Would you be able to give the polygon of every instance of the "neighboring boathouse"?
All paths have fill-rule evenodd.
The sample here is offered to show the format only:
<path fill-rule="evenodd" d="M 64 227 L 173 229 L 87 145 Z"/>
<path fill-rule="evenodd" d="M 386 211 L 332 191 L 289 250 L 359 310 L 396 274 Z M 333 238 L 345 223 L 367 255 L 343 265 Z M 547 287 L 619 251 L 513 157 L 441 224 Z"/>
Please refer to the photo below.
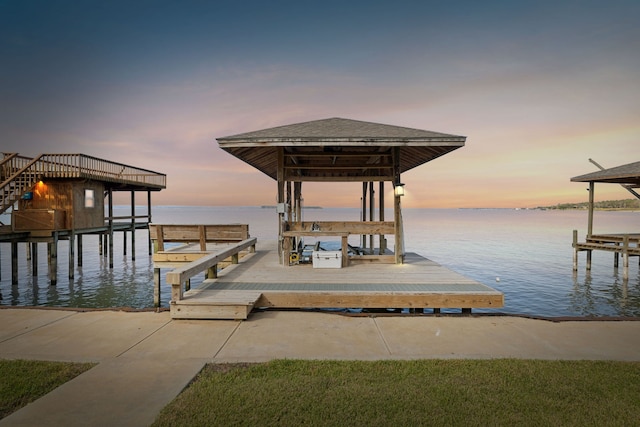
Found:
<path fill-rule="evenodd" d="M 12 283 L 17 284 L 17 248 L 19 242 L 28 243 L 28 252 L 33 262 L 33 275 L 37 274 L 37 255 L 38 243 L 46 243 L 49 257 L 49 278 L 52 285 L 57 283 L 57 244 L 60 239 L 69 240 L 69 277 L 73 277 L 75 258 L 75 243 L 78 248 L 77 256 L 78 266 L 82 266 L 82 235 L 87 234 L 100 234 L 101 247 L 104 239 L 104 254 L 109 256 L 109 265 L 113 268 L 113 232 L 118 231 L 131 233 L 132 258 L 135 259 L 135 229 L 147 228 L 151 218 L 151 192 L 163 190 L 166 186 L 166 176 L 160 173 L 81 154 L 41 154 L 32 158 L 13 153 L 4 153 L 0 163 L 0 213 L 11 211 L 11 226 L 5 225 L 0 226 L 0 242 L 11 242 L 12 272 Z M 131 193 L 131 215 L 117 218 L 113 217 L 113 193 L 122 191 Z M 140 191 L 147 192 L 147 215 L 140 217 L 135 216 L 135 194 Z"/>
<path fill-rule="evenodd" d="M 623 261 L 623 279 L 628 279 L 629 273 L 629 258 L 635 256 L 640 259 L 640 234 L 635 230 L 625 233 L 603 233 L 593 234 L 594 219 L 595 183 L 619 184 L 635 197 L 640 199 L 640 194 L 635 190 L 640 188 L 640 161 L 606 169 L 591 159 L 589 160 L 601 170 L 571 178 L 572 182 L 589 183 L 588 220 L 586 238 L 584 242 L 578 242 L 577 229 L 573 233 L 573 246 L 574 250 L 573 269 L 577 271 L 578 259 L 578 252 L 586 251 L 586 269 L 591 270 L 592 250 L 611 251 L 614 255 L 614 269 L 619 268 L 619 256 L 622 255 Z"/>
<path fill-rule="evenodd" d="M 160 268 L 176 268 L 165 275 L 172 288 L 171 313 L 173 318 L 221 318 L 244 319 L 254 307 L 337 308 L 408 308 L 412 310 L 456 308 L 503 307 L 502 293 L 447 269 L 419 255 L 405 252 L 401 205 L 404 189 L 400 174 L 464 146 L 466 137 L 410 128 L 339 118 L 330 118 L 255 131 L 216 139 L 221 148 L 275 180 L 277 185 L 278 241 L 260 246 L 245 230 L 229 228 L 221 229 L 206 225 L 188 227 L 171 225 L 152 225 L 151 236 L 160 248 L 165 241 L 197 242 L 177 249 L 160 250 L 154 254 L 156 290 L 160 289 Z M 361 185 L 361 216 L 358 222 L 349 217 L 338 221 L 303 221 L 303 185 L 308 182 L 341 182 Z M 206 271 L 206 279 L 199 289 L 189 290 L 189 278 Z M 323 239 L 340 239 L 339 247 L 326 250 L 319 242 Z M 219 272 L 218 263 L 230 257 L 233 264 Z M 388 202 L 393 208 L 393 218 L 385 218 L 385 206 Z M 317 240 L 309 252 L 304 238 Z M 300 265 L 310 251 L 313 263 Z M 386 188 L 393 194 L 391 202 L 385 200 Z M 240 251 L 246 253 L 241 262 Z"/>

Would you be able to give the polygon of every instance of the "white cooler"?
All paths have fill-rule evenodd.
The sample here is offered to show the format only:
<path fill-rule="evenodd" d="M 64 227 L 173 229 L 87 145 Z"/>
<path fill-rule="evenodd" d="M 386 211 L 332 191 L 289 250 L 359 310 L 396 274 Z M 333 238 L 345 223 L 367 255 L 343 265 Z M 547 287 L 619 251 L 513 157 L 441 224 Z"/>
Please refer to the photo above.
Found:
<path fill-rule="evenodd" d="M 342 268 L 342 255 L 341 251 L 313 251 L 312 256 L 313 268 Z"/>

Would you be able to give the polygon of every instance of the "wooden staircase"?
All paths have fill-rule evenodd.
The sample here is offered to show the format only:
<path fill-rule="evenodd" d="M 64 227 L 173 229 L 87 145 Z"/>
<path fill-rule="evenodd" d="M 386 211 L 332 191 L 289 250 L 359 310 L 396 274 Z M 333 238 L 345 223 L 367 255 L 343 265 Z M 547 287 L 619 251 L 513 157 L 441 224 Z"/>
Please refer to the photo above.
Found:
<path fill-rule="evenodd" d="M 0 213 L 7 211 L 36 184 L 38 177 L 37 173 L 33 169 L 33 165 L 39 160 L 20 156 L 16 153 L 4 154 L 4 158 L 0 162 Z"/>

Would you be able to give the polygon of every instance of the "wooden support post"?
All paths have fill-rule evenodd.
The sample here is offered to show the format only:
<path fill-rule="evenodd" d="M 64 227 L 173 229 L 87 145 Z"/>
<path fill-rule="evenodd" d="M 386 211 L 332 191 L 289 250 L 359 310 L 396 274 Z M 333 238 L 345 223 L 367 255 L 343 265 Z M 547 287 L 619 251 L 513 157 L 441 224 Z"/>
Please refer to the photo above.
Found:
<path fill-rule="evenodd" d="M 185 291 L 189 291 L 191 288 L 191 279 L 187 279 L 185 282 Z"/>
<path fill-rule="evenodd" d="M 69 279 L 74 279 L 75 263 L 75 235 L 72 231 L 69 236 L 68 255 L 68 275 Z"/>
<path fill-rule="evenodd" d="M 292 198 L 292 185 L 291 181 L 286 181 L 286 198 L 285 196 L 286 204 L 286 221 L 291 222 L 292 220 L 293 207 Z"/>
<path fill-rule="evenodd" d="M 0 281 L 2 278 L 2 263 L 1 259 L 2 259 L 1 255 L 2 249 L 1 250 L 2 246 L 0 243 Z"/>
<path fill-rule="evenodd" d="M 277 170 L 277 201 L 278 205 L 284 202 L 285 194 L 284 156 L 284 147 L 278 147 Z M 278 214 L 278 247 L 279 263 L 287 267 L 289 263 L 289 253 L 285 251 L 284 244 L 285 239 L 283 235 L 285 224 L 284 218 L 285 214 L 282 209 Z"/>
<path fill-rule="evenodd" d="M 396 195 L 395 184 L 400 183 L 400 152 L 398 147 L 394 147 L 393 151 L 394 173 L 394 218 L 395 262 L 397 264 L 402 264 L 404 260 L 404 241 L 402 220 L 401 211 L 401 196 Z"/>
<path fill-rule="evenodd" d="M 18 242 L 16 241 L 12 241 L 11 243 L 12 275 L 12 285 L 17 285 L 18 283 Z"/>
<path fill-rule="evenodd" d="M 619 267 L 619 254 L 618 252 L 614 252 L 614 269 L 616 269 L 616 271 Z"/>
<path fill-rule="evenodd" d="M 577 248 L 578 232 L 577 230 L 573 230 L 573 242 L 572 247 L 574 248 L 573 259 L 573 271 L 577 271 L 578 265 L 578 250 Z"/>
<path fill-rule="evenodd" d="M 126 258 L 127 252 L 127 235 L 126 230 L 123 230 L 123 254 Z"/>
<path fill-rule="evenodd" d="M 369 220 L 374 221 L 375 212 L 374 187 L 374 182 L 370 182 L 369 185 Z M 374 241 L 374 235 L 370 233 L 369 238 L 369 247 L 371 251 L 371 254 L 374 254 L 374 250 L 375 246 Z"/>
<path fill-rule="evenodd" d="M 622 254 L 623 262 L 623 279 L 628 279 L 629 277 L 629 235 L 624 235 L 623 240 L 623 250 Z"/>
<path fill-rule="evenodd" d="M 98 245 L 99 255 L 102 256 L 104 251 L 103 248 L 104 248 L 103 243 L 103 238 L 102 234 L 98 234 Z"/>
<path fill-rule="evenodd" d="M 52 240 L 49 244 L 49 255 L 49 280 L 51 286 L 57 286 L 58 258 L 57 254 L 58 248 L 58 233 L 54 231 L 52 234 Z"/>
<path fill-rule="evenodd" d="M 147 229 L 149 230 L 148 224 L 152 224 L 151 200 L 151 190 L 147 191 L 147 216 L 148 214 L 147 221 Z M 149 233 L 148 244 L 148 254 L 150 257 L 153 253 L 152 241 Z"/>
<path fill-rule="evenodd" d="M 237 253 L 233 255 L 232 256 L 232 264 L 238 264 L 239 262 L 239 254 Z M 287 262 L 288 264 L 288 259 Z"/>
<path fill-rule="evenodd" d="M 385 218 L 384 209 L 385 209 L 384 204 L 384 196 L 385 186 L 384 181 L 379 181 L 379 194 L 378 198 L 379 202 L 379 221 L 384 222 Z M 379 234 L 379 249 L 381 255 L 385 254 L 387 245 L 386 238 L 384 234 Z"/>
<path fill-rule="evenodd" d="M 135 222 L 135 190 L 132 190 L 131 193 L 131 261 L 135 261 L 136 257 L 135 250 L 135 235 L 136 231 Z"/>
<path fill-rule="evenodd" d="M 110 187 L 108 191 L 109 199 L 109 204 L 108 208 L 109 216 L 109 222 L 108 220 L 109 228 L 108 232 L 109 236 L 109 269 L 113 269 L 114 260 L 113 251 L 113 235 L 114 231 L 113 226 L 113 192 Z"/>
<path fill-rule="evenodd" d="M 342 267 L 348 267 L 349 265 L 348 244 L 348 234 L 346 234 L 342 236 L 341 241 L 342 263 Z"/>
<path fill-rule="evenodd" d="M 588 214 L 588 223 L 587 238 L 591 238 L 593 231 L 593 226 L 594 206 L 594 202 L 595 182 L 589 182 L 589 191 Z"/>
<path fill-rule="evenodd" d="M 161 269 L 159 268 L 154 268 L 154 274 L 153 272 L 154 282 L 154 307 L 159 308 L 161 303 Z"/>
<path fill-rule="evenodd" d="M 586 265 L 586 269 L 590 271 L 591 270 L 592 262 L 592 250 L 587 250 L 586 259 L 587 257 Z"/>
<path fill-rule="evenodd" d="M 164 251 L 164 229 L 162 225 L 157 225 L 156 230 L 157 234 L 156 243 L 155 242 L 156 247 L 154 249 L 156 252 L 160 251 Z"/>
<path fill-rule="evenodd" d="M 295 222 L 302 222 L 302 198 L 301 194 L 302 182 L 294 182 L 294 196 L 295 210 L 294 209 L 295 216 Z"/>
<path fill-rule="evenodd" d="M 26 259 L 27 261 L 31 260 L 31 248 L 29 244 L 26 244 L 25 248 L 26 250 Z"/>
<path fill-rule="evenodd" d="M 200 225 L 198 226 L 199 232 L 199 240 L 200 250 L 202 251 L 206 251 L 206 230 L 204 225 Z"/>
<path fill-rule="evenodd" d="M 362 195 L 361 214 L 361 218 L 362 222 L 366 222 L 367 214 L 367 189 L 368 183 L 363 181 L 362 186 Z M 362 234 L 361 237 L 361 246 L 363 250 L 366 250 L 367 244 L 366 235 Z"/>
<path fill-rule="evenodd" d="M 31 242 L 31 244 L 32 250 L 31 248 L 32 257 L 31 262 L 32 260 L 32 274 L 33 276 L 37 276 L 38 272 L 38 246 L 37 242 Z"/>
<path fill-rule="evenodd" d="M 84 235 L 80 234 L 77 237 L 77 266 L 82 268 L 83 264 L 83 236 Z"/>
<path fill-rule="evenodd" d="M 218 265 L 216 264 L 211 267 L 207 269 L 206 278 L 209 279 L 214 279 L 218 277 L 217 271 L 218 269 Z"/>

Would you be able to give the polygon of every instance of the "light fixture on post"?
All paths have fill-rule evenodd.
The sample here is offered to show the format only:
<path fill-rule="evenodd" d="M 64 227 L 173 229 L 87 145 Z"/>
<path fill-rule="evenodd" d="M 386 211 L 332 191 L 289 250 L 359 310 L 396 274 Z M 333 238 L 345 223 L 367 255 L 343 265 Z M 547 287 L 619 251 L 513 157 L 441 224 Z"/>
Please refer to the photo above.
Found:
<path fill-rule="evenodd" d="M 399 197 L 404 196 L 404 184 L 402 183 L 395 183 L 394 186 L 394 193 L 396 197 Z"/>

